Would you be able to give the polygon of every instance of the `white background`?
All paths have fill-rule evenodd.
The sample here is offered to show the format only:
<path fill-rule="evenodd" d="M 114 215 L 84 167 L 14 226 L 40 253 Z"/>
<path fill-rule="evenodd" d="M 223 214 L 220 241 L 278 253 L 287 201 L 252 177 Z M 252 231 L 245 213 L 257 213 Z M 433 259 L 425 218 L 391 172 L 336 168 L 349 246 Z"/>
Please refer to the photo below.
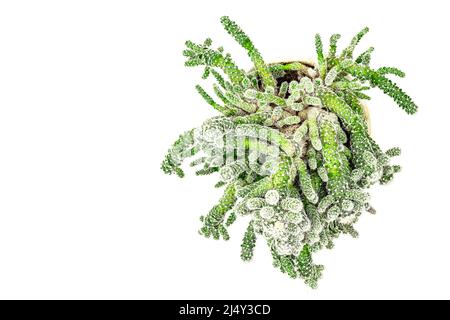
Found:
<path fill-rule="evenodd" d="M 449 76 L 448 54 L 450 50 L 446 33 L 450 27 L 445 1 L 250 1 L 2 1 L 0 5 L 0 298 L 138 298 L 310 299 L 323 298 L 449 298 L 450 283 L 448 181 Z M 345 236 L 338 240 L 335 249 L 318 253 L 314 261 L 325 265 L 325 272 L 317 290 L 311 290 L 299 280 L 292 280 L 272 267 L 270 255 L 263 240 L 258 241 L 254 261 L 246 264 L 240 260 L 240 243 L 247 219 L 243 218 L 232 225 L 230 242 L 207 240 L 198 235 L 199 215 L 207 213 L 222 191 L 211 188 L 218 177 L 195 177 L 189 169 L 184 179 L 163 175 L 159 168 L 166 150 L 182 131 L 196 126 L 216 113 L 195 93 L 194 84 L 201 82 L 199 69 L 186 69 L 181 53 L 186 39 L 202 42 L 207 35 L 230 52 L 243 69 L 252 66 L 244 51 L 221 29 L 220 15 L 229 15 L 249 34 L 267 61 L 314 57 L 313 36 L 318 31 L 325 40 L 334 32 L 342 33 L 341 49 L 365 24 L 371 28 L 358 50 L 374 45 L 373 66 L 393 65 L 406 70 L 407 77 L 397 82 L 415 99 L 420 109 L 416 115 L 410 117 L 375 89 L 370 102 L 374 137 L 383 148 L 401 146 L 404 154 L 397 160 L 404 168 L 391 185 L 373 188 L 372 196 L 377 215 L 364 215 L 358 225 L 360 238 L 355 240 Z"/>

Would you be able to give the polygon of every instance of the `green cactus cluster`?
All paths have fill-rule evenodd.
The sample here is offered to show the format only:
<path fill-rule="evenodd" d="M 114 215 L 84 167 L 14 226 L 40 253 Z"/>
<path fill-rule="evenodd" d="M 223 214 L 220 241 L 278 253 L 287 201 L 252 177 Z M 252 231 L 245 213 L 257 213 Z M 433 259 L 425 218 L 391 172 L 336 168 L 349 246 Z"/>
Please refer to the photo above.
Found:
<path fill-rule="evenodd" d="M 196 89 L 206 102 L 219 112 L 218 116 L 207 120 L 200 126 L 182 134 L 169 150 L 162 164 L 163 172 L 184 177 L 181 165 L 185 159 L 200 154 L 190 165 L 198 168 L 196 175 L 218 174 L 220 178 L 216 186 L 225 188 L 222 198 L 201 220 L 200 234 L 215 239 L 229 240 L 228 228 L 239 217 L 249 216 L 249 222 L 241 244 L 241 258 L 245 261 L 251 260 L 257 237 L 264 238 L 272 253 L 274 266 L 293 278 L 300 278 L 311 287 L 316 287 L 324 267 L 313 263 L 312 254 L 320 249 L 333 247 L 333 240 L 341 234 L 358 235 L 354 225 L 363 211 L 373 212 L 367 190 L 374 183 L 387 184 L 399 170 L 400 166 L 391 164 L 391 158 L 400 155 L 399 147 L 383 151 L 370 135 L 366 106 L 361 101 L 371 99 L 365 92 L 374 87 L 378 87 L 410 115 L 418 110 L 411 98 L 391 80 L 389 76 L 404 77 L 404 73 L 395 67 L 371 68 L 370 63 L 373 47 L 354 58 L 354 49 L 367 32 L 364 27 L 338 55 L 337 46 L 340 34 L 330 36 L 329 49 L 325 53 L 320 35 L 315 36 L 317 59 L 316 64 L 299 61 L 267 64 L 246 34 L 229 17 L 222 17 L 221 22 L 226 30 L 247 52 L 254 65 L 251 71 L 241 70 L 221 47 L 214 49 L 210 38 L 199 44 L 187 40 L 184 54 L 187 58 L 186 67 L 204 67 L 203 78 L 213 77 L 216 100 L 199 84 Z"/>

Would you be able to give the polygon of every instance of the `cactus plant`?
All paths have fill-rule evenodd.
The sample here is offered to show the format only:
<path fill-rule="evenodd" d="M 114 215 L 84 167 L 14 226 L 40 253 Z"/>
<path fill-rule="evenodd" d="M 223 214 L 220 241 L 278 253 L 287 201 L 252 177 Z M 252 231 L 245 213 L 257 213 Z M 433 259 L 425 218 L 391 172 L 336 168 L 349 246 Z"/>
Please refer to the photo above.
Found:
<path fill-rule="evenodd" d="M 313 64 L 300 61 L 267 64 L 246 34 L 229 17 L 222 17 L 221 22 L 226 30 L 247 52 L 254 65 L 253 69 L 247 72 L 238 67 L 230 55 L 221 48 L 213 49 L 211 39 L 206 39 L 202 44 L 186 41 L 186 67 L 204 67 L 203 78 L 214 77 L 213 90 L 219 100 L 215 99 L 201 86 L 195 86 L 198 92 L 219 114 L 201 125 L 182 134 L 169 150 L 162 164 L 162 171 L 184 177 L 181 165 L 186 158 L 200 155 L 190 166 L 201 166 L 196 175 L 219 174 L 220 179 L 216 187 L 225 187 L 223 196 L 210 212 L 201 218 L 202 225 L 199 232 L 206 237 L 229 239 L 228 227 L 234 223 L 237 217 L 248 216 L 248 226 L 241 244 L 241 257 L 245 262 L 252 258 L 257 237 L 264 238 L 273 257 L 273 265 L 292 278 L 300 278 L 311 287 L 316 287 L 324 267 L 313 263 L 312 254 L 320 249 L 333 247 L 333 240 L 341 234 L 358 235 L 354 225 L 363 211 L 373 212 L 367 189 L 376 183 L 387 184 L 401 168 L 391 164 L 391 158 L 400 155 L 399 147 L 383 151 L 370 135 L 367 111 L 361 100 L 371 99 L 366 92 L 375 86 L 391 97 L 407 114 L 416 113 L 417 107 L 408 95 L 391 80 L 390 76 L 404 77 L 404 73 L 395 67 L 374 68 L 370 66 L 372 47 L 355 58 L 353 50 L 367 32 L 364 27 L 338 55 L 337 46 L 340 34 L 330 36 L 328 52 L 324 51 L 320 35 L 315 36 L 317 62 Z"/>

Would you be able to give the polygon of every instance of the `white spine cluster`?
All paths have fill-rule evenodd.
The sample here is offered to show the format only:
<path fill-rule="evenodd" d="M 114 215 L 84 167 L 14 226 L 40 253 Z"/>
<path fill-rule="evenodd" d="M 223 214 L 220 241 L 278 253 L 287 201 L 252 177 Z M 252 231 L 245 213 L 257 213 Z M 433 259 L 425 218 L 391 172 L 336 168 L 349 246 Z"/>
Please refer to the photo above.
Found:
<path fill-rule="evenodd" d="M 273 189 L 266 192 L 263 198 L 251 198 L 246 201 L 246 208 L 251 211 L 253 218 L 253 224 L 256 232 L 262 234 L 266 239 L 269 245 L 273 246 L 274 250 L 281 256 L 298 255 L 305 242 L 304 240 L 311 229 L 311 222 L 304 209 L 303 204 L 300 198 L 289 197 L 282 194 L 278 191 Z"/>

